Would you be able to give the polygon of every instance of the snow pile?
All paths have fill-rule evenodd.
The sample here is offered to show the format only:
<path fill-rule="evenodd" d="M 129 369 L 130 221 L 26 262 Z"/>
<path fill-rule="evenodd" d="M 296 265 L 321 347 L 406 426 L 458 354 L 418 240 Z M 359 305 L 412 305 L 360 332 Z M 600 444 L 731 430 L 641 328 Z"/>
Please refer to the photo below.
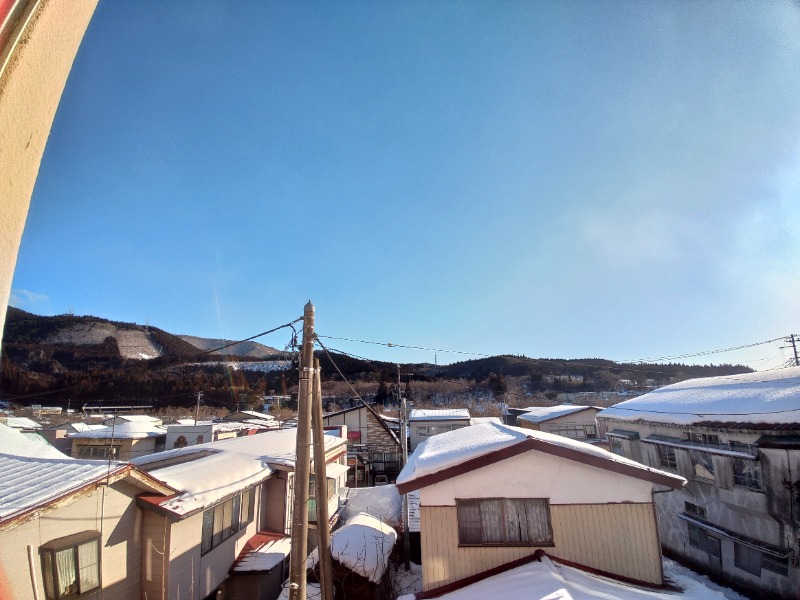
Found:
<path fill-rule="evenodd" d="M 747 600 L 746 597 L 730 589 L 712 582 L 707 576 L 699 574 L 665 557 L 663 561 L 665 579 L 683 589 L 687 598 L 693 598 L 713 600 L 723 597 L 732 600 Z M 712 591 L 716 595 L 709 595 Z"/>
<path fill-rule="evenodd" d="M 346 522 L 360 513 L 368 514 L 393 527 L 399 527 L 401 522 L 402 499 L 394 484 L 384 486 L 364 488 L 350 488 L 347 497 L 347 502 L 342 513 L 341 519 Z"/>
<path fill-rule="evenodd" d="M 782 424 L 800 422 L 800 366 L 772 371 L 688 380 L 658 389 L 633 399 L 615 405 L 600 412 L 598 416 L 630 421 L 643 420 L 688 425 L 699 422 L 713 420 L 764 424 L 769 423 Z"/>
<path fill-rule="evenodd" d="M 397 478 L 397 484 L 407 483 L 424 476 L 438 472 L 467 461 L 523 442 L 529 438 L 609 461 L 627 465 L 638 470 L 658 474 L 678 482 L 686 480 L 673 474 L 655 469 L 589 444 L 545 432 L 492 423 L 486 423 L 459 429 L 431 437 L 417 448 Z"/>
<path fill-rule="evenodd" d="M 395 545 L 398 536 L 395 530 L 379 520 L 365 513 L 361 513 L 352 518 L 343 526 L 331 534 L 331 554 L 334 559 L 354 572 L 376 584 L 380 582 L 389 564 L 389 557 Z M 307 563 L 311 566 L 315 565 L 318 559 L 317 550 L 314 550 Z"/>

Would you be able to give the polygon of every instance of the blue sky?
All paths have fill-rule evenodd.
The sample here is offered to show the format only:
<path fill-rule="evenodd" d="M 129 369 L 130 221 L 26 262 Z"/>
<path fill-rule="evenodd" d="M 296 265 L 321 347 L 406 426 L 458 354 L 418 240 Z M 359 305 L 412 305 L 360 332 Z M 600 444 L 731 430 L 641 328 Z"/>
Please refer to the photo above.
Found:
<path fill-rule="evenodd" d="M 800 7 L 794 2 L 312 2 L 100 2 L 75 62 L 46 149 L 17 263 L 11 304 L 42 314 L 77 313 L 151 324 L 172 332 L 239 339 L 300 316 L 308 298 L 316 304 L 319 334 L 491 354 L 514 353 L 537 357 L 643 359 L 736 346 L 798 332 L 800 252 Z M 709 359 L 772 369 L 789 355 L 777 343 Z M 397 361 L 433 361 L 434 354 L 333 341 L 329 345 L 358 355 Z M 260 341 L 280 347 L 287 341 L 283 333 Z M 465 357 L 440 353 L 439 362 Z"/>

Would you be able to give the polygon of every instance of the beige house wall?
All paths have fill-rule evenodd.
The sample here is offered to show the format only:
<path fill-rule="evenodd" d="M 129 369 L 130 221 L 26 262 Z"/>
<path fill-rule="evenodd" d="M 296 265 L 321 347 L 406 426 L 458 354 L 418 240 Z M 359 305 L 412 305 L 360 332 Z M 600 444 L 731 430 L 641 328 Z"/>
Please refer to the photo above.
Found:
<path fill-rule="evenodd" d="M 39 547 L 50 541 L 77 533 L 88 531 L 101 531 L 101 568 L 102 596 L 104 600 L 131 600 L 140 598 L 141 534 L 142 514 L 135 504 L 135 496 L 141 490 L 119 480 L 107 488 L 103 486 L 76 496 L 65 504 L 42 512 L 24 523 L 0 532 L 0 568 L 4 571 L 6 582 L 15 600 L 32 600 L 45 598 Z M 36 584 L 36 595 L 31 580 L 32 565 Z M 30 546 L 33 560 L 29 563 L 28 548 Z"/>
<path fill-rule="evenodd" d="M 228 571 L 248 540 L 257 532 L 261 516 L 263 486 L 256 486 L 254 521 L 206 554 L 201 556 L 203 511 L 180 521 L 171 521 L 152 511 L 146 511 L 143 530 L 145 542 L 142 557 L 142 587 L 150 600 L 169 600 L 179 598 L 205 598 L 221 585 L 228 576 Z"/>
<path fill-rule="evenodd" d="M 455 499 L 500 497 L 509 498 L 549 498 L 552 504 L 591 504 L 628 502 L 651 503 L 653 485 L 649 482 L 538 451 L 532 450 L 499 462 L 420 489 L 420 502 L 422 506 L 455 506 Z"/>
<path fill-rule="evenodd" d="M 555 545 L 542 547 L 548 554 L 607 572 L 658 585 L 663 583 L 660 551 L 653 503 L 628 503 L 624 504 L 601 504 L 551 505 L 551 521 Z M 459 547 L 456 506 L 422 506 L 421 511 L 423 587 L 426 591 L 474 575 L 533 554 L 540 547 Z"/>
<path fill-rule="evenodd" d="M 18 41 L 13 47 L 8 63 L 0 79 L 0 332 L 4 324 L 16 260 L 32 194 L 43 154 L 57 108 L 77 51 L 96 6 L 98 0 L 41 0 Z"/>

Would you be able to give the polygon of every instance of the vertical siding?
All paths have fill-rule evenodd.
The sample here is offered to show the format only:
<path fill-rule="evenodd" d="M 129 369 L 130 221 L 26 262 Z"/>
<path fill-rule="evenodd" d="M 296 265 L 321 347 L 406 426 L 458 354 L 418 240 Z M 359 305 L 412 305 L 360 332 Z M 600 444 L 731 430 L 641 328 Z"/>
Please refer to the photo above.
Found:
<path fill-rule="evenodd" d="M 607 572 L 656 584 L 662 584 L 661 558 L 653 505 L 646 503 L 578 505 L 550 505 L 555 547 L 543 547 L 548 554 Z M 421 507 L 423 589 L 428 590 L 487 570 L 533 554 L 538 547 L 459 547 L 456 506 Z"/>

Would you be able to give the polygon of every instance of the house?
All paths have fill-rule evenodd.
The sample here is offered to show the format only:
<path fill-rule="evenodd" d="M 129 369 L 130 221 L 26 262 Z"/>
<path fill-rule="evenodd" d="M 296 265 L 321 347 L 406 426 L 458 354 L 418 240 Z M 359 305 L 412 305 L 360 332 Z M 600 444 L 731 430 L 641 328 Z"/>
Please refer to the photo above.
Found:
<path fill-rule="evenodd" d="M 590 443 L 598 443 L 600 439 L 597 432 L 596 414 L 603 409 L 599 407 L 566 404 L 546 407 L 535 407 L 518 416 L 516 420 L 519 427 L 543 431 Z"/>
<path fill-rule="evenodd" d="M 656 495 L 661 539 L 665 552 L 726 583 L 762 597 L 795 598 L 800 585 L 800 497 L 800 367 L 779 370 L 690 380 L 663 387 L 600 412 L 596 419 L 608 429 L 607 435 L 612 452 L 685 477 L 689 484 L 677 493 Z"/>
<path fill-rule="evenodd" d="M 397 489 L 404 494 L 419 489 L 423 580 L 423 592 L 490 571 L 545 549 L 549 555 L 615 577 L 657 586 L 663 584 L 662 562 L 653 499 L 654 485 L 666 489 L 678 488 L 686 483 L 682 477 L 645 466 L 591 445 L 539 431 L 494 424 L 480 424 L 431 437 L 416 450 L 398 478 Z"/>
<path fill-rule="evenodd" d="M 72 456 L 72 438 L 69 437 L 70 434 L 78 433 L 94 429 L 104 429 L 105 426 L 97 424 L 91 425 L 80 422 L 68 423 L 70 422 L 47 426 L 37 432 L 43 438 L 51 445 L 67 456 Z"/>
<path fill-rule="evenodd" d="M 27 600 L 66 598 L 94 598 L 99 596 L 107 600 L 126 600 L 143 597 L 140 581 L 144 570 L 142 563 L 141 511 L 136 507 L 136 495 L 149 494 L 157 497 L 174 493 L 173 489 L 131 465 L 117 462 L 81 460 L 67 457 L 44 441 L 36 441 L 0 424 L 0 597 Z"/>
<path fill-rule="evenodd" d="M 296 429 L 270 431 L 262 435 L 240 437 L 180 448 L 138 458 L 133 461 L 140 468 L 179 492 L 172 496 L 139 496 L 139 505 L 143 510 L 143 562 L 149 566 L 143 576 L 142 589 L 149 599 L 169 600 L 181 597 L 204 598 L 222 589 L 226 597 L 249 598 L 254 584 L 272 598 L 277 596 L 280 588 L 270 589 L 270 572 L 277 567 L 284 568 L 282 560 L 263 571 L 252 569 L 240 577 L 234 567 L 238 560 L 261 548 L 260 537 L 270 533 L 276 539 L 291 535 L 294 469 L 296 452 Z M 346 475 L 346 439 L 325 435 L 328 487 L 328 507 L 333 519 L 338 516 L 339 488 L 343 487 Z M 309 501 L 309 520 L 316 520 L 316 498 L 312 495 Z M 312 479 L 310 490 L 316 490 Z"/>
<path fill-rule="evenodd" d="M 277 427 L 277 420 L 272 416 L 261 412 L 248 410 L 244 410 L 231 413 L 218 420 L 225 421 L 254 422 L 260 425 L 266 425 L 272 427 Z"/>
<path fill-rule="evenodd" d="M 240 431 L 245 428 L 234 422 L 222 423 L 214 423 L 210 421 L 196 421 L 192 419 L 180 419 L 175 423 L 171 423 L 165 426 L 166 432 L 165 449 L 172 449 L 237 437 Z"/>
<path fill-rule="evenodd" d="M 470 415 L 468 409 L 412 409 L 409 414 L 410 448 L 411 453 L 423 442 L 431 436 L 469 426 L 470 422 Z"/>
<path fill-rule="evenodd" d="M 101 428 L 92 428 L 80 432 L 67 434 L 72 442 L 72 456 L 76 458 L 95 459 L 102 460 L 110 457 L 116 460 L 128 461 L 140 456 L 151 454 L 162 451 L 165 447 L 167 430 L 144 420 L 127 420 L 115 416 L 116 420 Z"/>
<path fill-rule="evenodd" d="M 376 479 L 391 482 L 395 481 L 400 469 L 400 460 L 402 453 L 401 445 L 397 435 L 382 417 L 370 406 L 365 403 L 360 403 L 356 406 L 323 415 L 324 426 L 339 425 L 346 425 L 347 429 L 349 459 L 348 464 L 353 467 L 348 484 L 349 488 L 375 484 Z"/>

